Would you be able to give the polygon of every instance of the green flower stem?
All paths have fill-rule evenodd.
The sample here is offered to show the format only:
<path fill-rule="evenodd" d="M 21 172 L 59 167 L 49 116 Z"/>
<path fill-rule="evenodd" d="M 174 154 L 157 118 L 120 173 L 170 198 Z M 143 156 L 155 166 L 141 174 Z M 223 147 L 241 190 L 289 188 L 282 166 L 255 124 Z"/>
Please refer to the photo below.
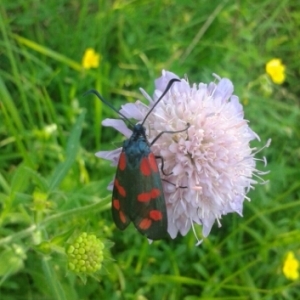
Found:
<path fill-rule="evenodd" d="M 60 213 L 50 216 L 36 225 L 36 224 L 32 225 L 29 227 L 4 238 L 0 239 L 0 246 L 6 245 L 11 243 L 17 240 L 25 238 L 31 235 L 34 231 L 42 229 L 53 223 L 66 218 L 70 216 L 79 216 L 88 213 L 97 211 L 100 212 L 106 210 L 110 205 L 111 196 L 109 194 L 107 197 L 96 203 L 91 204 L 83 207 L 73 209 Z"/>
<path fill-rule="evenodd" d="M 37 225 L 31 225 L 31 226 L 25 229 L 15 233 L 11 235 L 4 238 L 0 239 L 0 246 L 6 245 L 11 243 L 16 240 L 24 238 L 28 236 L 32 233 L 37 229 Z"/>
<path fill-rule="evenodd" d="M 108 195 L 107 197 L 96 203 L 91 204 L 83 207 L 72 209 L 65 212 L 59 213 L 55 215 L 53 215 L 47 218 L 40 223 L 40 226 L 44 227 L 53 222 L 53 221 L 57 221 L 61 219 L 65 218 L 69 216 L 73 216 L 77 215 L 77 216 L 88 213 L 92 211 L 94 212 L 97 208 L 98 213 L 105 210 L 110 206 L 111 196 L 112 195 Z"/>

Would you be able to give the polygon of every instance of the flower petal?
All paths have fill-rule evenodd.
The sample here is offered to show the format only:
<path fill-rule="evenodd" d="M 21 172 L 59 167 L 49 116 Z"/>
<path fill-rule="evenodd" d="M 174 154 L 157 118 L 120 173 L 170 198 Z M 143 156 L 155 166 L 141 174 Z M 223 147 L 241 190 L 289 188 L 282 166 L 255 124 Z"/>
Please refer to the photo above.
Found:
<path fill-rule="evenodd" d="M 222 104 L 226 102 L 229 99 L 233 92 L 233 85 L 231 81 L 228 79 L 224 78 L 220 80 L 220 81 L 217 85 L 213 95 L 215 101 L 221 101 Z"/>
<path fill-rule="evenodd" d="M 163 92 L 165 89 L 170 80 L 176 78 L 176 79 L 180 79 L 177 75 L 171 72 L 163 70 L 162 72 L 162 76 L 159 78 L 155 80 L 155 89 L 159 90 L 159 91 Z"/>
<path fill-rule="evenodd" d="M 111 151 L 100 151 L 96 153 L 95 152 L 95 156 L 108 160 L 110 160 L 112 162 L 112 166 L 116 166 L 118 163 L 119 159 L 122 149 L 123 148 L 119 148 Z"/>
<path fill-rule="evenodd" d="M 129 138 L 132 134 L 132 130 L 128 129 L 128 128 L 124 122 L 123 120 L 119 119 L 110 119 L 108 118 L 104 120 L 103 119 L 102 124 L 103 126 L 112 127 L 121 133 L 126 137 Z"/>
<path fill-rule="evenodd" d="M 128 118 L 132 118 L 140 121 L 143 120 L 144 116 L 144 114 L 142 113 L 137 105 L 137 103 L 128 103 L 124 105 L 123 104 L 120 111 L 124 116 Z"/>

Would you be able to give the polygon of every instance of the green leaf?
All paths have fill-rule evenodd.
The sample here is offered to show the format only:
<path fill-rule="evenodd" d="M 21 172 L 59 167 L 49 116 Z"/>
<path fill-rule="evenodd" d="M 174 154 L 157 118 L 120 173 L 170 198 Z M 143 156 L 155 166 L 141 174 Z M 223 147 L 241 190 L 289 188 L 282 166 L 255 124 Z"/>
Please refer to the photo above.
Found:
<path fill-rule="evenodd" d="M 15 39 L 21 44 L 42 54 L 52 58 L 53 59 L 66 65 L 78 71 L 82 71 L 82 67 L 80 64 L 73 60 L 51 49 L 39 44 L 34 41 L 30 40 L 18 35 L 12 33 L 12 37 Z"/>
<path fill-rule="evenodd" d="M 50 288 L 51 293 L 52 295 L 52 299 L 63 300 L 67 299 L 65 295 L 64 291 L 57 277 L 56 273 L 53 269 L 53 267 L 50 260 L 44 257 L 42 260 L 42 267 L 47 283 Z"/>
<path fill-rule="evenodd" d="M 28 181 L 29 177 L 28 174 L 28 170 L 24 165 L 20 165 L 14 173 L 11 184 L 11 191 L 12 193 L 19 192 L 23 192 L 28 186 Z"/>
<path fill-rule="evenodd" d="M 62 163 L 60 163 L 54 171 L 50 180 L 49 188 L 49 192 L 51 192 L 56 188 L 57 188 L 64 178 L 74 162 L 76 158 L 77 153 L 79 149 L 80 142 L 80 138 L 82 130 L 83 120 L 84 122 L 85 111 L 82 111 L 77 120 L 71 132 L 67 143 L 66 156 L 66 160 Z"/>
<path fill-rule="evenodd" d="M 14 245 L 14 247 L 6 249 L 0 253 L 0 277 L 2 277 L 0 281 L 0 287 L 6 278 L 22 269 L 24 265 L 23 262 L 26 257 L 22 248 L 16 245 Z"/>
<path fill-rule="evenodd" d="M 32 179 L 34 183 L 35 183 L 37 187 L 39 187 L 41 191 L 46 192 L 48 189 L 48 183 L 46 179 L 40 174 L 33 169 L 26 167 L 27 170 L 29 175 Z"/>

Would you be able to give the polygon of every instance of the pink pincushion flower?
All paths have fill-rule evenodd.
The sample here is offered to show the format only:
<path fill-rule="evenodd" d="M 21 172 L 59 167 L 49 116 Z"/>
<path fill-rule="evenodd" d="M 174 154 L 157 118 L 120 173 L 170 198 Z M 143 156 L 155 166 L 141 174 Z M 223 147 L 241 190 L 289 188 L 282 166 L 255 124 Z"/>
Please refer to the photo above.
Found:
<path fill-rule="evenodd" d="M 249 145 L 250 140 L 260 139 L 250 128 L 244 117 L 243 108 L 237 96 L 233 95 L 233 85 L 229 79 L 222 79 L 216 76 L 218 83 L 191 85 L 184 79 L 175 83 L 147 119 L 145 125 L 148 138 L 150 142 L 162 131 L 180 131 L 190 124 L 189 130 L 174 134 L 163 134 L 151 148 L 155 155 L 164 158 L 164 174 L 172 174 L 168 176 L 160 175 L 168 181 L 163 181 L 164 191 L 168 215 L 168 233 L 174 239 L 179 232 L 185 236 L 195 223 L 202 225 L 202 233 L 204 237 L 208 236 L 215 221 L 220 225 L 221 216 L 234 211 L 242 216 L 243 200 L 247 198 L 246 193 L 258 182 L 251 177 L 265 173 L 256 170 L 256 161 L 253 150 Z M 126 117 L 142 121 L 149 110 L 164 91 L 169 81 L 179 76 L 164 70 L 161 77 L 155 81 L 155 90 L 153 100 L 144 90 L 140 90 L 149 102 L 149 107 L 140 102 L 125 104 L 120 111 Z M 106 126 L 111 126 L 129 138 L 132 132 L 122 120 L 105 119 L 102 124 Z M 112 161 L 113 165 L 117 165 L 121 148 L 111 151 L 102 151 L 95 154 L 99 157 L 104 158 Z"/>

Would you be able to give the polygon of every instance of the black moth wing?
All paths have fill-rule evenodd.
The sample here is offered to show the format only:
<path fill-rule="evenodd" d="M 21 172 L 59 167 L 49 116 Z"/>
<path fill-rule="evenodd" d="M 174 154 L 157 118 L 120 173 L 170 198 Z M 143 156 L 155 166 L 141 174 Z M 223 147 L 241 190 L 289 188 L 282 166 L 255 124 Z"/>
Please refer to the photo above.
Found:
<path fill-rule="evenodd" d="M 166 237 L 168 224 L 166 207 L 160 174 L 153 153 L 149 153 L 148 156 L 143 156 L 139 167 L 136 171 L 132 170 L 132 176 L 135 188 L 132 194 L 131 208 L 128 213 L 138 231 L 152 240 L 158 240 Z M 150 175 L 147 176 L 143 174 L 142 168 L 149 169 L 151 170 Z M 155 163 L 155 168 L 150 167 Z"/>
<path fill-rule="evenodd" d="M 130 139 L 124 142 L 118 165 L 114 184 L 112 204 L 112 213 L 114 221 L 118 228 L 122 230 L 126 228 L 131 221 L 133 222 L 138 231 L 149 239 L 156 240 L 164 238 L 167 232 L 167 214 L 161 179 L 156 160 L 144 135 L 144 129 L 141 127 L 137 127 Z"/>
<path fill-rule="evenodd" d="M 124 180 L 127 176 L 126 171 L 123 167 L 126 162 L 126 156 L 124 150 L 122 150 L 119 161 L 114 182 L 112 197 L 112 214 L 114 222 L 120 230 L 124 230 L 129 224 L 131 220 L 128 214 L 128 184 L 126 180 Z"/>

